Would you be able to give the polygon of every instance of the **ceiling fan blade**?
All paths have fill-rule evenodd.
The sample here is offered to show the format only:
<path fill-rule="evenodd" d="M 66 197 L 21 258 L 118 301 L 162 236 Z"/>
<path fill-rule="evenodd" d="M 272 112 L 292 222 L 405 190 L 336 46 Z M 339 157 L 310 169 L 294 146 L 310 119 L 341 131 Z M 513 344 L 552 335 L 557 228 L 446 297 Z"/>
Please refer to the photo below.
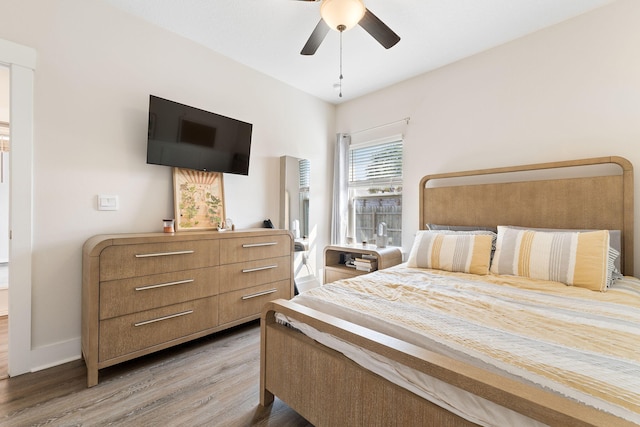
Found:
<path fill-rule="evenodd" d="M 387 49 L 389 49 L 400 41 L 400 37 L 369 10 L 367 8 L 365 14 L 359 23 L 360 26 L 382 45 Z"/>
<path fill-rule="evenodd" d="M 320 45 L 326 36 L 330 29 L 323 19 L 320 19 L 308 40 L 300 53 L 303 55 L 314 55 Z"/>

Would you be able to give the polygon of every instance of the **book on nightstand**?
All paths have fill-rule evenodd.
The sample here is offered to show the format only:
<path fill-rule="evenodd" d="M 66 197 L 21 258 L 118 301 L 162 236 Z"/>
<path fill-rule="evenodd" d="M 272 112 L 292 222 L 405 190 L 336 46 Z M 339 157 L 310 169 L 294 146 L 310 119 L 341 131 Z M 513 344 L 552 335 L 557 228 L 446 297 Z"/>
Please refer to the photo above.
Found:
<path fill-rule="evenodd" d="M 356 258 L 354 262 L 355 266 L 356 266 L 356 270 L 367 272 L 371 272 L 377 270 L 377 260 L 375 256 L 367 255 L 362 255 L 362 258 Z"/>

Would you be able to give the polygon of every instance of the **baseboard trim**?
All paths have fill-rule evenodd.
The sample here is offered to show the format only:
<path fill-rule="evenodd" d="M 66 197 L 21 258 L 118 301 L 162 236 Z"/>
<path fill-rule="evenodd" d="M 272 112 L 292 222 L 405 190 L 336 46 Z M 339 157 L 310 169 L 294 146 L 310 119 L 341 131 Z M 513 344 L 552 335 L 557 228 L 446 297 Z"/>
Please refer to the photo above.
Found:
<path fill-rule="evenodd" d="M 80 338 L 70 340 L 43 346 L 32 349 L 31 354 L 31 372 L 35 372 L 76 360 L 81 359 L 81 342 Z"/>

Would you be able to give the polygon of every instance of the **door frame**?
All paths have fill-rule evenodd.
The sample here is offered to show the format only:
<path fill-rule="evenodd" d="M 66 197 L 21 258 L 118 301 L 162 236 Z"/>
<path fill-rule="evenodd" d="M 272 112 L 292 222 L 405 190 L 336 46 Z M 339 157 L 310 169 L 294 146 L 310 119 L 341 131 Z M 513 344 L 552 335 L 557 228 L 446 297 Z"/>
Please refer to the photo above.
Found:
<path fill-rule="evenodd" d="M 0 39 L 0 62 L 10 67 L 10 118 L 11 142 L 9 200 L 10 198 L 9 223 L 10 234 L 9 249 L 9 342 L 8 367 L 9 375 L 14 376 L 31 371 L 31 330 L 32 308 L 31 304 L 32 282 L 32 243 L 33 199 L 33 122 L 34 100 L 34 73 L 36 66 L 36 50 L 10 41 Z"/>

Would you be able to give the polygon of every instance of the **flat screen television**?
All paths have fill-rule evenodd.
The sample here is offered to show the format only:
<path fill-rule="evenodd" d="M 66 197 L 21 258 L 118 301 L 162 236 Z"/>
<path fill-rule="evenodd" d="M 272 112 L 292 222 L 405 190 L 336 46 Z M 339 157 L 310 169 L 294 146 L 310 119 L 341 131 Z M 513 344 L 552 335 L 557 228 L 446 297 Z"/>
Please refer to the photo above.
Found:
<path fill-rule="evenodd" d="M 154 96 L 150 94 L 147 154 L 147 163 L 206 171 L 248 175 L 252 130 L 252 124 Z"/>

